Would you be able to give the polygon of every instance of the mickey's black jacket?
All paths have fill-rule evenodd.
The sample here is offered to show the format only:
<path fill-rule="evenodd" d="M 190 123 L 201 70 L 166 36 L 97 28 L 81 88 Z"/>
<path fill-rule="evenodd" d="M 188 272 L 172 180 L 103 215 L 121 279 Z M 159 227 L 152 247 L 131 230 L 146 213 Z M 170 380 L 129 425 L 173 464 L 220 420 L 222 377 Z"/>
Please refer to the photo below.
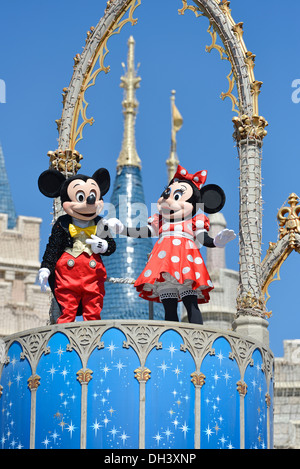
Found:
<path fill-rule="evenodd" d="M 49 281 L 50 289 L 54 290 L 54 276 L 56 263 L 64 252 L 66 248 L 73 248 L 73 239 L 69 232 L 69 224 L 72 223 L 72 217 L 67 214 L 59 217 L 53 227 L 41 264 L 41 268 L 48 268 L 50 272 Z M 114 253 L 116 249 L 116 242 L 109 235 L 107 227 L 103 227 L 107 234 L 108 235 L 104 238 L 108 244 L 108 250 L 101 256 L 108 256 Z M 93 221 L 95 225 L 103 218 L 98 215 Z"/>

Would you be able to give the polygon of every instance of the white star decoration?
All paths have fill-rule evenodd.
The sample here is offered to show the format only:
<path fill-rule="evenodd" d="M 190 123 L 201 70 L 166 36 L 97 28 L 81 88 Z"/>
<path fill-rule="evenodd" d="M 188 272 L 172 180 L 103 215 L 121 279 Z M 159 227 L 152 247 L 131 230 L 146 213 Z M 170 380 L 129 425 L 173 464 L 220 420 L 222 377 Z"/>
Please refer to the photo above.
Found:
<path fill-rule="evenodd" d="M 210 429 L 209 424 L 205 431 L 206 436 L 207 434 L 208 442 L 210 437 L 214 432 Z"/>
<path fill-rule="evenodd" d="M 55 430 L 51 436 L 53 439 L 55 444 L 57 438 L 60 436 L 58 434 Z"/>
<path fill-rule="evenodd" d="M 106 363 L 104 367 L 102 370 L 105 374 L 105 378 L 107 374 L 110 370 L 111 371 L 107 366 Z"/>
<path fill-rule="evenodd" d="M 111 433 L 113 437 L 114 440 L 116 435 L 116 434 L 120 431 L 116 430 L 115 425 L 112 430 L 109 431 L 109 433 Z"/>
<path fill-rule="evenodd" d="M 181 369 L 180 371 L 177 365 L 176 369 L 173 370 L 173 373 L 175 373 L 177 377 L 177 380 L 180 373 L 181 373 Z"/>
<path fill-rule="evenodd" d="M 156 440 L 157 444 L 158 446 L 159 444 L 159 443 L 162 438 L 162 437 L 159 433 L 159 431 L 153 438 Z"/>
<path fill-rule="evenodd" d="M 226 386 L 228 384 L 228 380 L 231 379 L 231 376 L 228 374 L 227 369 L 224 375 L 223 375 L 225 379 L 226 383 Z"/>
<path fill-rule="evenodd" d="M 47 436 L 44 441 L 41 443 L 45 445 L 45 446 L 47 450 L 48 445 L 50 444 L 50 440 L 48 440 Z"/>
<path fill-rule="evenodd" d="M 76 428 L 73 424 L 71 420 L 71 424 L 67 427 L 67 429 L 70 433 L 70 437 L 72 438 L 72 435 Z"/>
<path fill-rule="evenodd" d="M 69 372 L 67 371 L 65 367 L 64 368 L 64 369 L 61 373 L 61 374 L 64 378 L 64 381 L 66 377 Z"/>
<path fill-rule="evenodd" d="M 98 423 L 97 419 L 96 419 L 93 425 L 92 426 L 92 427 L 95 432 L 95 436 L 97 436 L 97 434 L 98 430 L 103 426 Z"/>
<path fill-rule="evenodd" d="M 184 438 L 186 438 L 186 434 L 189 430 L 188 426 L 187 426 L 185 421 L 184 425 L 182 425 L 181 429 L 184 434 Z"/>
<path fill-rule="evenodd" d="M 123 442 L 123 446 L 124 445 L 126 441 L 129 437 L 130 436 L 126 435 L 126 434 L 123 430 L 123 434 L 119 437 Z"/>
<path fill-rule="evenodd" d="M 163 373 L 165 377 L 165 373 L 168 368 L 170 368 L 165 364 L 165 360 L 160 366 L 157 367 L 160 368 L 163 372 Z"/>
<path fill-rule="evenodd" d="M 118 369 L 119 372 L 119 376 L 120 374 L 120 373 L 126 365 L 124 365 L 119 359 L 119 361 L 117 365 L 113 365 Z"/>
<path fill-rule="evenodd" d="M 169 426 L 165 432 L 164 432 L 167 438 L 167 440 L 168 442 L 170 437 L 173 433 L 170 431 Z"/>
<path fill-rule="evenodd" d="M 111 353 L 111 357 L 113 354 L 113 352 L 119 347 L 116 347 L 113 343 L 112 341 L 111 344 L 107 347 L 106 347 Z"/>
<path fill-rule="evenodd" d="M 62 356 L 64 352 L 61 347 L 60 345 L 60 348 L 54 353 L 57 353 L 59 357 L 60 361 L 61 361 Z"/>
<path fill-rule="evenodd" d="M 172 360 L 173 359 L 173 355 L 177 350 L 174 346 L 172 342 L 171 344 L 167 350 L 170 352 L 171 356 Z"/>
<path fill-rule="evenodd" d="M 225 358 L 222 353 L 221 350 L 220 351 L 217 356 L 218 360 L 219 358 L 220 364 L 221 365 L 223 359 Z"/>
<path fill-rule="evenodd" d="M 48 372 L 50 375 L 51 373 L 52 379 L 53 381 L 53 378 L 54 374 L 58 371 L 54 368 L 53 364 L 51 368 Z"/>

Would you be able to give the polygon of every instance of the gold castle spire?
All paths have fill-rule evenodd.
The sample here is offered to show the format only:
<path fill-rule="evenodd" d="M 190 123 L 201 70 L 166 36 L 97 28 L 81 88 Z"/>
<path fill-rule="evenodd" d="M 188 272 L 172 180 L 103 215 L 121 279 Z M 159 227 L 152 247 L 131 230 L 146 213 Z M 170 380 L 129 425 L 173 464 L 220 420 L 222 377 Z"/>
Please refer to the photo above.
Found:
<path fill-rule="evenodd" d="M 168 183 L 172 179 L 176 171 L 179 162 L 177 154 L 177 147 L 176 136 L 177 132 L 181 129 L 183 123 L 183 119 L 175 104 L 175 97 L 176 91 L 172 89 L 171 96 L 171 115 L 172 119 L 171 124 L 172 125 L 171 130 L 171 146 L 169 159 L 166 161 L 168 174 Z"/>
<path fill-rule="evenodd" d="M 117 163 L 117 169 L 118 169 L 124 166 L 133 166 L 141 168 L 141 161 L 137 153 L 135 138 L 135 124 L 138 105 L 135 94 L 136 89 L 139 89 L 141 78 L 137 76 L 137 71 L 135 68 L 134 57 L 135 40 L 131 35 L 128 41 L 127 71 L 124 63 L 122 63 L 125 72 L 121 79 L 120 87 L 124 88 L 124 99 L 122 103 L 124 119 L 124 131 L 122 147 Z"/>

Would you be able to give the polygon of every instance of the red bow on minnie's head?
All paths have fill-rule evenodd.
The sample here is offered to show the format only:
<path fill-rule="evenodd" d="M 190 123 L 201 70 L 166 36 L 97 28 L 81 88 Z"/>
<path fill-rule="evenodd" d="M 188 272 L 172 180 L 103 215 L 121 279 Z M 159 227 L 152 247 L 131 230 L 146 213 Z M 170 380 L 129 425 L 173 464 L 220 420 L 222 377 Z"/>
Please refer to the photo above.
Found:
<path fill-rule="evenodd" d="M 205 183 L 207 176 L 207 171 L 205 170 L 199 171 L 194 174 L 189 174 L 185 168 L 184 168 L 180 165 L 178 165 L 176 172 L 173 179 L 185 180 L 190 181 L 200 190 Z"/>

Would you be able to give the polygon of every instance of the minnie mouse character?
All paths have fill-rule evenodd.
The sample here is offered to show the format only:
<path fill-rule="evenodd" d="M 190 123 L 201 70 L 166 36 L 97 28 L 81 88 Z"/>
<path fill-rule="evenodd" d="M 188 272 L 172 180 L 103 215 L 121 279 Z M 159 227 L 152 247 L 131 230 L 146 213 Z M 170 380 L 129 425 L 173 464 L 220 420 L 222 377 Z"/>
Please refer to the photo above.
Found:
<path fill-rule="evenodd" d="M 104 283 L 107 277 L 105 268 L 99 254 L 109 256 L 116 250 L 116 245 L 103 221 L 99 214 L 102 210 L 104 203 L 102 197 L 108 192 L 110 185 L 110 175 L 106 169 L 102 168 L 96 171 L 92 177 L 78 174 L 67 179 L 63 174 L 55 170 L 48 170 L 42 173 L 38 180 L 38 186 L 43 195 L 52 198 L 60 196 L 62 206 L 66 214 L 59 217 L 54 225 L 44 254 L 39 272 L 39 280 L 42 290 L 45 291 L 47 280 L 61 310 L 61 314 L 56 323 L 74 322 L 77 312 L 82 309 L 83 320 L 99 320 L 105 292 Z"/>
<path fill-rule="evenodd" d="M 161 302 L 165 310 L 165 319 L 171 321 L 178 321 L 177 310 L 178 301 L 182 301 L 187 311 L 189 323 L 203 324 L 202 317 L 198 304 L 209 302 L 209 292 L 214 288 L 199 250 L 202 245 L 210 248 L 222 247 L 237 236 L 232 230 L 224 229 L 213 239 L 208 234 L 210 223 L 208 218 L 203 213 L 197 214 L 200 207 L 207 213 L 215 213 L 221 210 L 225 203 L 225 194 L 219 186 L 211 184 L 204 187 L 208 171 L 200 171 L 192 175 L 179 165 L 173 179 L 157 201 L 158 213 L 148 219 L 148 226 L 140 228 L 126 228 L 117 218 L 106 221 L 109 227 L 120 234 L 136 238 L 158 236 L 159 238 L 144 269 L 136 281 L 135 286 L 141 297 L 151 301 Z"/>

